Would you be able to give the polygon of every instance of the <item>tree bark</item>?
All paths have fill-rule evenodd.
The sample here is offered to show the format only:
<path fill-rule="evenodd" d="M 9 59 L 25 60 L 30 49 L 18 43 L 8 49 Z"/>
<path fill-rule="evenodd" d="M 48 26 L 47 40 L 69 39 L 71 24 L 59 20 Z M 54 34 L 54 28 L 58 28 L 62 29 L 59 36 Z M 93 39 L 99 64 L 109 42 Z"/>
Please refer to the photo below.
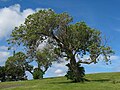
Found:
<path fill-rule="evenodd" d="M 81 75 L 81 73 L 78 68 L 76 60 L 74 55 L 73 55 L 70 60 L 70 66 L 73 72 L 75 79 L 74 81 L 77 82 L 81 82 L 83 78 Z"/>

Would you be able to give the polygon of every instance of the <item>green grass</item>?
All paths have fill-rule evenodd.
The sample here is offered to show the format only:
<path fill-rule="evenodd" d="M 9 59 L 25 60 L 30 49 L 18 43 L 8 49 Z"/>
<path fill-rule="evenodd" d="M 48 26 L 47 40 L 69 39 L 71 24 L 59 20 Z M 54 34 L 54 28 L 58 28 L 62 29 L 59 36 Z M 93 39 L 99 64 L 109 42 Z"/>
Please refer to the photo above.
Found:
<path fill-rule="evenodd" d="M 104 73 L 92 74 L 88 74 L 87 73 L 86 78 L 90 80 L 90 82 L 80 83 L 73 83 L 69 80 L 66 79 L 66 77 L 49 78 L 47 78 L 42 80 L 38 80 L 22 81 L 10 82 L 6 82 L 0 83 L 0 90 L 120 90 L 120 73 L 118 72 L 116 73 Z"/>

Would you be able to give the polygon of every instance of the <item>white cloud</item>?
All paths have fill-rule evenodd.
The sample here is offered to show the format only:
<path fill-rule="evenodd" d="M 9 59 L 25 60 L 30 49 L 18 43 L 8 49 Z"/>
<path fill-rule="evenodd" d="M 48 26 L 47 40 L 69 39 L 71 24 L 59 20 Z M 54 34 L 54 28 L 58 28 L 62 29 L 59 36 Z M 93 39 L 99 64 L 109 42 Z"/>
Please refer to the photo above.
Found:
<path fill-rule="evenodd" d="M 5 62 L 10 55 L 10 52 L 2 51 L 0 51 L 0 66 L 3 66 Z"/>
<path fill-rule="evenodd" d="M 63 72 L 63 70 L 59 69 L 58 69 L 54 72 L 57 74 L 62 74 Z"/>
<path fill-rule="evenodd" d="M 55 62 L 53 63 L 53 67 L 58 68 L 67 68 L 66 65 L 67 64 L 70 62 L 65 60 L 59 63 Z"/>
<path fill-rule="evenodd" d="M 52 65 L 47 71 L 44 77 L 50 77 L 63 76 L 65 75 L 68 69 L 66 65 L 68 62 L 69 61 L 64 61 L 61 63 L 54 62 Z"/>
<path fill-rule="evenodd" d="M 19 25 L 24 23 L 25 19 L 28 15 L 32 14 L 37 10 L 39 9 L 34 10 L 30 9 L 26 9 L 22 11 L 19 9 L 21 8 L 19 4 L 16 4 L 8 7 L 0 8 L 0 40 L 8 36 L 11 32 L 16 26 L 20 26 Z M 7 50 L 8 47 L 4 46 L 0 46 L 0 65 L 4 65 L 5 62 L 10 55 L 10 51 L 9 53 Z M 8 1 L 6 0 L 0 0 L 3 1 Z"/>
<path fill-rule="evenodd" d="M 0 39 L 1 39 L 7 36 L 8 34 L 9 36 L 9 34 L 14 28 L 14 27 L 18 26 L 23 23 L 24 23 L 26 17 L 31 14 L 35 12 L 34 10 L 30 9 L 23 10 L 21 13 L 20 9 L 20 5 L 19 4 L 15 4 L 15 5 L 3 8 L 0 9 Z"/>
<path fill-rule="evenodd" d="M 0 50 L 4 50 L 4 51 L 8 50 L 8 47 L 6 46 L 0 46 Z"/>
<path fill-rule="evenodd" d="M 41 51 L 46 47 L 47 43 L 45 42 L 48 40 L 43 41 L 41 44 L 40 43 L 37 49 Z"/>
<path fill-rule="evenodd" d="M 10 52 L 7 51 L 8 47 L 6 46 L 0 46 L 0 66 L 2 66 L 6 63 L 5 62 L 10 55 Z"/>
<path fill-rule="evenodd" d="M 3 58 L 9 56 L 10 53 L 8 52 L 0 52 L 0 58 Z"/>
<path fill-rule="evenodd" d="M 55 72 L 56 75 L 57 73 L 57 76 L 62 76 L 66 73 L 61 69 L 57 69 Z"/>
<path fill-rule="evenodd" d="M 113 60 L 119 60 L 120 58 L 120 56 L 111 56 L 110 59 Z"/>

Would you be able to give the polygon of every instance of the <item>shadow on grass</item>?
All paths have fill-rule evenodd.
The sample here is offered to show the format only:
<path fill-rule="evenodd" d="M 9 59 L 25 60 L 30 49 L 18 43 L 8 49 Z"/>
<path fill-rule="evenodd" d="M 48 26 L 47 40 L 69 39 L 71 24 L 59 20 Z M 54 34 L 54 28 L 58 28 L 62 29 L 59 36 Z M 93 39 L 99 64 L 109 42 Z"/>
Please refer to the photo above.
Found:
<path fill-rule="evenodd" d="M 91 83 L 91 81 L 94 82 L 107 82 L 111 80 L 109 79 L 100 79 L 96 80 L 90 80 Z"/>
<path fill-rule="evenodd" d="M 75 83 L 71 81 L 67 81 L 65 82 L 52 82 L 49 84 L 64 84 Z"/>
<path fill-rule="evenodd" d="M 83 82 L 76 82 L 69 80 L 68 81 L 58 82 L 51 82 L 51 84 L 64 84 L 77 83 L 85 83 Z M 90 80 L 86 79 L 85 78 L 85 82 L 90 82 Z"/>
<path fill-rule="evenodd" d="M 47 79 L 54 79 L 58 78 L 56 79 L 62 78 L 62 76 L 60 77 L 54 77 L 42 78 L 46 80 Z M 63 75 L 63 77 L 64 77 L 64 76 Z"/>
<path fill-rule="evenodd" d="M 110 81 L 110 79 L 86 80 L 85 82 L 101 82 L 101 83 Z M 50 84 L 70 84 L 70 83 L 77 83 L 72 81 L 64 81 L 64 82 L 52 82 Z M 82 83 L 82 82 L 78 82 L 78 83 Z M 84 82 L 83 83 L 84 83 Z"/>

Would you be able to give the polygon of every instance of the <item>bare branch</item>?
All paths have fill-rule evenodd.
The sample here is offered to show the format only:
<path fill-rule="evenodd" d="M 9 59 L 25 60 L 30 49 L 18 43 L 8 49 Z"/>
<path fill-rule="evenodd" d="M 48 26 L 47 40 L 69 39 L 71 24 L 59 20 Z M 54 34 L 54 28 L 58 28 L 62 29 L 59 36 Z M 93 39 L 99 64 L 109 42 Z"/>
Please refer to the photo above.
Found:
<path fill-rule="evenodd" d="M 94 63 L 94 60 L 91 60 L 90 62 L 79 60 L 78 63 L 89 64 Z M 88 58 L 88 60 L 89 60 L 89 59 Z"/>

